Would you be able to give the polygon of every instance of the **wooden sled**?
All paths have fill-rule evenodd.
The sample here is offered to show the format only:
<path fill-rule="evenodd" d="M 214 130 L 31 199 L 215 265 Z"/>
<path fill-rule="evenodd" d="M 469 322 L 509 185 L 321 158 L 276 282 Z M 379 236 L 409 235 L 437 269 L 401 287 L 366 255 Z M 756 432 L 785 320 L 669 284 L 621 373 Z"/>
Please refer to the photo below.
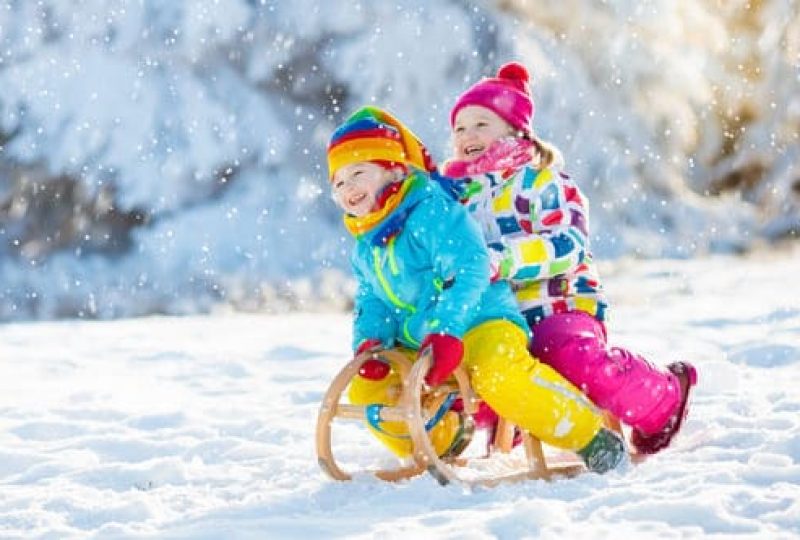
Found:
<path fill-rule="evenodd" d="M 426 354 L 412 364 L 403 354 L 392 350 L 376 352 L 368 352 L 356 357 L 343 368 L 333 380 L 323 399 L 317 420 L 316 445 L 318 461 L 323 471 L 336 480 L 351 480 L 354 473 L 342 470 L 334 458 L 332 450 L 332 428 L 336 419 L 365 421 L 368 407 L 341 403 L 341 397 L 363 363 L 375 353 L 392 364 L 393 368 L 398 371 L 403 384 L 398 403 L 395 407 L 384 406 L 379 409 L 380 420 L 406 422 L 412 442 L 412 463 L 391 469 L 356 471 L 360 473 L 370 473 L 381 480 L 398 481 L 429 472 L 440 484 L 457 483 L 469 486 L 494 486 L 501 483 L 535 479 L 550 480 L 559 477 L 573 477 L 587 470 L 577 455 L 569 452 L 562 452 L 556 456 L 547 456 L 540 441 L 523 430 L 524 459 L 511 459 L 515 426 L 504 419 L 500 419 L 490 454 L 481 458 L 440 458 L 436 453 L 425 428 L 429 413 L 423 404 L 439 400 L 453 392 L 457 392 L 471 421 L 471 415 L 476 412 L 479 400 L 472 390 L 465 370 L 461 367 L 454 373 L 455 383 L 448 383 L 430 390 L 423 382 L 432 362 L 430 354 Z M 491 465 L 495 453 L 504 454 L 502 471 Z M 621 434 L 619 421 L 607 417 L 607 426 Z M 473 465 L 488 465 L 489 472 L 475 471 Z"/>

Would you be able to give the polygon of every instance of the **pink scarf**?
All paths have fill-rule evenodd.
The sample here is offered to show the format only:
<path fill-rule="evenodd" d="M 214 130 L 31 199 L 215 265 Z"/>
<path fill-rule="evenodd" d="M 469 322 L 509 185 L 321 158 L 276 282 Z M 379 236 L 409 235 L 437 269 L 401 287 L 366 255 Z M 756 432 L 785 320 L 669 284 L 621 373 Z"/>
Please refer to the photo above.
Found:
<path fill-rule="evenodd" d="M 535 145 L 526 139 L 507 137 L 493 142 L 485 152 L 473 160 L 449 160 L 443 166 L 443 175 L 453 178 L 461 178 L 494 171 L 517 168 L 532 161 L 535 151 Z"/>

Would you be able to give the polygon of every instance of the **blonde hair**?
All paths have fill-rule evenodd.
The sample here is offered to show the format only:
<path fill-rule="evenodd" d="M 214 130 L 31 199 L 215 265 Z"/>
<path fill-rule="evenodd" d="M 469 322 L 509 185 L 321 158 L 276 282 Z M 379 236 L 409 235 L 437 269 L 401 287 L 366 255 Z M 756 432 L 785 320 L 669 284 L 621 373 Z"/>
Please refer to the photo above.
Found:
<path fill-rule="evenodd" d="M 550 142 L 543 140 L 533 133 L 529 138 L 534 145 L 536 154 L 534 157 L 534 163 L 539 170 L 553 166 L 558 167 L 564 167 L 564 161 L 563 155 L 559 149 Z"/>
<path fill-rule="evenodd" d="M 532 157 L 532 164 L 536 170 L 540 170 L 548 168 L 552 166 L 557 167 L 564 167 L 564 162 L 563 153 L 553 144 L 538 137 L 533 131 L 527 132 L 514 130 L 514 136 L 527 140 L 533 144 Z"/>

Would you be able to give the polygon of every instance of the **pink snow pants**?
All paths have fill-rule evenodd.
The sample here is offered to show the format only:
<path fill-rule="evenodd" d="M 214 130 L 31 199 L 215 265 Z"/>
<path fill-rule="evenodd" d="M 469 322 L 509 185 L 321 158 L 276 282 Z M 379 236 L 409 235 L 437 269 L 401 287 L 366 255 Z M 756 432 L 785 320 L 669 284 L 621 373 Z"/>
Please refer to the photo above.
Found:
<path fill-rule="evenodd" d="M 615 415 L 620 421 L 647 434 L 653 434 L 661 430 L 680 405 L 680 385 L 676 376 L 667 371 L 658 370 L 641 357 L 621 348 L 608 348 L 605 326 L 589 314 L 579 311 L 549 315 L 533 327 L 533 339 L 530 351 L 543 362 L 549 365 L 582 390 L 599 407 Z"/>

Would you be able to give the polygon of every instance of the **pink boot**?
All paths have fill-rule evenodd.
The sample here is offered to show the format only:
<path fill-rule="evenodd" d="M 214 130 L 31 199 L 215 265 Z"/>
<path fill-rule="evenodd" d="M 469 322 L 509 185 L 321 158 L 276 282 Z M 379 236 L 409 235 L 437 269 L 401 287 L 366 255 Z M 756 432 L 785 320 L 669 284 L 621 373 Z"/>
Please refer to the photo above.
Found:
<path fill-rule="evenodd" d="M 631 442 L 639 454 L 654 454 L 668 446 L 673 438 L 679 431 L 688 413 L 688 407 L 691 388 L 697 384 L 698 377 L 696 369 L 690 364 L 683 362 L 669 364 L 668 369 L 679 379 L 681 388 L 681 402 L 679 408 L 668 420 L 667 424 L 658 432 L 654 434 L 646 434 L 637 429 L 632 430 Z"/>

